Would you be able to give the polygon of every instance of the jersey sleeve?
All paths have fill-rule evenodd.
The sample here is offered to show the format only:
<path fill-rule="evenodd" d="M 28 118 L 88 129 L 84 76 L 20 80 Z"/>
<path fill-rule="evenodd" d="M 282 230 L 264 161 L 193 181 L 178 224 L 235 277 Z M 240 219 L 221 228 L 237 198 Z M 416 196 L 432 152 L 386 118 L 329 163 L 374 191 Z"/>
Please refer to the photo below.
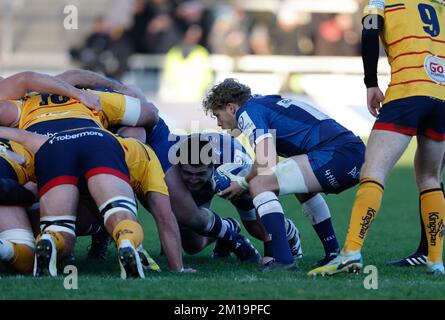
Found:
<path fill-rule="evenodd" d="M 139 99 L 114 92 L 92 91 L 100 97 L 100 101 L 102 109 L 99 114 L 101 122 L 106 128 L 113 125 L 118 125 L 135 126 L 137 123 L 140 115 L 141 109 L 141 104 Z"/>
<path fill-rule="evenodd" d="M 246 108 L 246 110 L 242 111 L 238 118 L 238 127 L 249 140 L 251 146 L 254 148 L 258 143 L 267 138 L 271 138 L 273 137 L 271 132 L 264 112 L 261 112 L 261 110 L 252 110 L 255 108 Z"/>
<path fill-rule="evenodd" d="M 365 6 L 363 13 L 363 18 L 364 18 L 369 15 L 376 14 L 381 17 L 384 18 L 385 0 L 369 0 L 368 5 Z"/>

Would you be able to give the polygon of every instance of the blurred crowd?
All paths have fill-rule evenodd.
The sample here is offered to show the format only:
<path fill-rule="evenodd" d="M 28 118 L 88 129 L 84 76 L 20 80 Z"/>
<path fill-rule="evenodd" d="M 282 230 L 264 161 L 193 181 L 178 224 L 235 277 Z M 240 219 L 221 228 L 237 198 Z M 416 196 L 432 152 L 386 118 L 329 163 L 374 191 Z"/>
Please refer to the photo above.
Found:
<path fill-rule="evenodd" d="M 265 11 L 258 12 L 245 10 L 234 1 L 230 5 L 222 1 L 213 1 L 211 5 L 207 5 L 201 0 L 110 0 L 105 15 L 96 18 L 93 30 L 81 46 L 71 50 L 72 57 L 86 68 L 102 72 L 116 78 L 121 78 L 127 69 L 127 59 L 132 53 L 169 54 L 173 59 L 203 59 L 210 53 L 237 56 L 249 54 L 262 55 L 327 55 L 350 56 L 359 54 L 360 22 L 361 10 L 355 14 L 339 13 L 316 13 L 300 12 L 294 8 L 291 1 L 282 0 L 278 11 L 274 13 Z M 359 4 L 364 1 L 356 0 Z"/>

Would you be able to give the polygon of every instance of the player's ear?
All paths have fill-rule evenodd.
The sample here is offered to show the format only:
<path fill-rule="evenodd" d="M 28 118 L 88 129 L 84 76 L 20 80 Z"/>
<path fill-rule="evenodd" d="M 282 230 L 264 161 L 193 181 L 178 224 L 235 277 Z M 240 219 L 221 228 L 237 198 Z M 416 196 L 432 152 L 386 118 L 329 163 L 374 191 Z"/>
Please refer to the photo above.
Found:
<path fill-rule="evenodd" d="M 235 114 L 237 110 L 237 108 L 236 110 L 237 105 L 233 103 L 228 103 L 226 107 L 226 111 L 227 109 L 231 114 Z"/>

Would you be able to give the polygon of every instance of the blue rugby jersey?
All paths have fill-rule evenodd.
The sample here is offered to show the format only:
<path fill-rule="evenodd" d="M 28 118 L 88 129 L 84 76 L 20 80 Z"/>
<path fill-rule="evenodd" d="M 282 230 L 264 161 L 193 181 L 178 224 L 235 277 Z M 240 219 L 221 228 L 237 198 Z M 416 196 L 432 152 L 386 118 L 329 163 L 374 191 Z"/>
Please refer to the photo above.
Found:
<path fill-rule="evenodd" d="M 247 102 L 242 105 L 236 114 L 239 129 L 249 138 L 250 143 L 253 147 L 265 138 L 272 137 L 275 133 L 277 154 L 284 157 L 288 157 L 301 154 L 306 154 L 321 147 L 332 146 L 359 140 L 353 133 L 339 124 L 334 120 L 310 105 L 301 101 L 290 99 L 285 99 L 278 95 L 253 95 Z"/>

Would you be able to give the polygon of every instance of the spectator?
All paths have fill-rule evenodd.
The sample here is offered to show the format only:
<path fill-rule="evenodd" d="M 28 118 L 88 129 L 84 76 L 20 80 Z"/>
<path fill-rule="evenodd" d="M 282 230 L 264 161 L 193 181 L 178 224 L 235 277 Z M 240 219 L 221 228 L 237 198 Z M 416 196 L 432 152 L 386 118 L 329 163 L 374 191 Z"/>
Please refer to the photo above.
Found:
<path fill-rule="evenodd" d="M 201 100 L 204 94 L 212 82 L 213 75 L 209 63 L 209 54 L 208 50 L 199 44 L 202 36 L 202 28 L 198 25 L 192 25 L 187 30 L 181 44 L 170 49 L 166 56 L 164 66 L 161 83 L 160 95 L 163 101 L 176 102 L 196 102 Z"/>

